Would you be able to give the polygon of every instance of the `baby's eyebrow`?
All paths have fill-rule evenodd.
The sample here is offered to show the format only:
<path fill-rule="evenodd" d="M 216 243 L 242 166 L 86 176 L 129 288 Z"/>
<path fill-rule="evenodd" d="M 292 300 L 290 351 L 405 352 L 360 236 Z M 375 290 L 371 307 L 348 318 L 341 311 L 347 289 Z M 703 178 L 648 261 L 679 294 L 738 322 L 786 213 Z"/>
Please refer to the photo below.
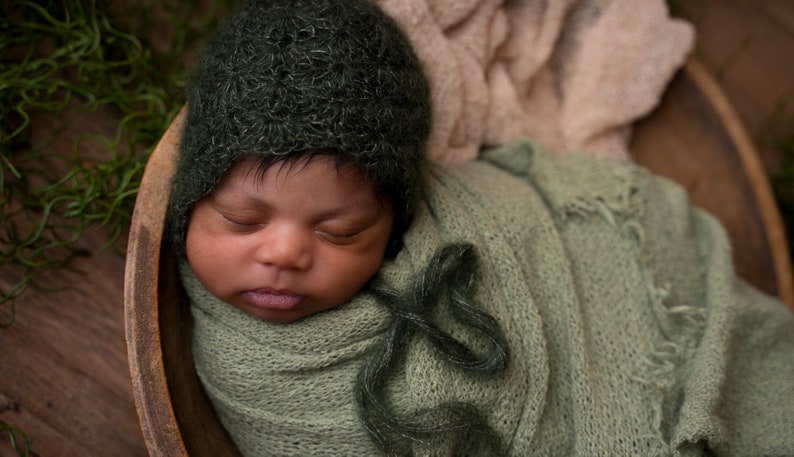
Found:
<path fill-rule="evenodd" d="M 254 193 L 250 193 L 244 190 L 237 191 L 226 189 L 218 189 L 218 192 L 214 192 L 210 196 L 211 202 L 216 209 L 223 210 L 239 209 L 252 210 L 267 212 L 272 212 L 277 210 L 276 205 L 261 197 Z M 352 198 L 346 200 L 341 204 L 316 213 L 317 218 L 323 219 L 353 215 L 371 215 L 374 217 L 380 216 L 385 209 L 384 205 L 380 204 L 378 200 L 369 201 L 368 198 L 366 202 L 361 198 Z"/>
<path fill-rule="evenodd" d="M 384 210 L 383 206 L 375 202 L 369 203 L 361 203 L 359 198 L 353 200 L 349 200 L 343 205 L 333 208 L 331 208 L 318 214 L 322 218 L 330 218 L 351 215 L 365 215 L 375 217 L 379 216 Z"/>
<path fill-rule="evenodd" d="M 265 200 L 254 195 L 249 194 L 243 191 L 238 191 L 227 188 L 218 188 L 215 192 L 211 193 L 209 197 L 211 204 L 216 207 L 220 207 L 224 209 L 239 208 L 250 208 L 260 210 L 273 210 L 273 206 Z"/>
<path fill-rule="evenodd" d="M 364 225 L 373 224 L 387 212 L 390 207 L 382 202 L 379 198 L 373 196 L 365 199 L 360 197 L 346 200 L 346 205 L 329 211 L 325 214 L 320 216 L 320 218 L 331 219 L 335 217 L 352 219 L 355 223 Z"/>

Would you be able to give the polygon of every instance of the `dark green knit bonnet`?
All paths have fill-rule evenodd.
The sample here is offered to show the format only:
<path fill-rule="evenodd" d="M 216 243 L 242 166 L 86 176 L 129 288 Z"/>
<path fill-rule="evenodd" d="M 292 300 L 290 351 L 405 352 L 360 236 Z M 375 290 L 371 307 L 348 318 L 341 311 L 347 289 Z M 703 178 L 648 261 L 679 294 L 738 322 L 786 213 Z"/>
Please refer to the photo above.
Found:
<path fill-rule="evenodd" d="M 247 2 L 206 45 L 188 88 L 188 110 L 180 147 L 180 157 L 173 182 L 169 211 L 170 224 L 177 250 L 183 252 L 187 222 L 192 205 L 210 192 L 232 165 L 246 156 L 287 156 L 320 149 L 332 149 L 359 167 L 381 193 L 391 198 L 395 208 L 395 225 L 397 233 L 409 225 L 422 176 L 425 143 L 430 129 L 429 89 L 422 68 L 410 44 L 396 24 L 375 5 L 366 0 L 256 0 Z"/>

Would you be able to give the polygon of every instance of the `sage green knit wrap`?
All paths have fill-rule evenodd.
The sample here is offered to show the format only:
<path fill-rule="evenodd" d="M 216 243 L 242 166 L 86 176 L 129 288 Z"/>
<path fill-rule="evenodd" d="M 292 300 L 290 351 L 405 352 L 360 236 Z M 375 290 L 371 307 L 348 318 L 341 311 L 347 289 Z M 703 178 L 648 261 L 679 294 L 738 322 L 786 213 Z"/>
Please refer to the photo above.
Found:
<path fill-rule="evenodd" d="M 441 246 L 463 242 L 475 245 L 480 261 L 476 302 L 499 322 L 511 350 L 506 371 L 492 377 L 468 376 L 445 361 L 421 334 L 408 342 L 407 357 L 385 389 L 390 403 L 400 414 L 451 401 L 471 404 L 485 417 L 510 455 L 698 455 L 712 451 L 727 455 L 794 455 L 794 317 L 785 307 L 737 279 L 732 271 L 729 244 L 722 228 L 710 216 L 690 206 L 681 188 L 628 163 L 609 163 L 587 156 L 549 157 L 529 143 L 519 143 L 485 153 L 484 161 L 430 170 L 428 189 L 398 256 L 382 266 L 377 282 L 404 292 Z M 244 455 L 371 455 L 378 452 L 357 414 L 354 398 L 356 380 L 373 347 L 380 343 L 395 320 L 367 289 L 339 308 L 286 325 L 263 322 L 212 298 L 183 266 L 183 280 L 193 303 L 196 369 L 222 421 Z M 489 344 L 453 322 L 443 307 L 436 314 L 436 323 L 477 352 Z M 415 455 L 449 455 L 452 445 L 443 434 L 411 445 Z"/>

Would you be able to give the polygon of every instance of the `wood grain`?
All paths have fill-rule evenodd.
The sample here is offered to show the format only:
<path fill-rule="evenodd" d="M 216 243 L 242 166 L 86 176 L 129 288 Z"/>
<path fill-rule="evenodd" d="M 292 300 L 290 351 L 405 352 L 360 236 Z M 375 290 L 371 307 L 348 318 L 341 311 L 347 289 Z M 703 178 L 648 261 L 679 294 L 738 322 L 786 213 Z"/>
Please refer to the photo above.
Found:
<path fill-rule="evenodd" d="M 32 451 L 41 456 L 107 455 L 110 449 L 114 455 L 145 456 L 146 451 L 137 422 L 130 389 L 123 334 L 122 272 L 124 260 L 118 254 L 107 252 L 97 256 L 78 260 L 77 265 L 84 273 L 58 271 L 44 274 L 43 283 L 52 287 L 67 288 L 56 293 L 29 289 L 18 305 L 16 320 L 11 328 L 0 331 L 0 419 L 22 428 L 30 438 Z M 4 436 L 0 440 L 0 455 L 11 455 Z M 12 276 L 0 273 L 0 280 L 5 287 Z"/>

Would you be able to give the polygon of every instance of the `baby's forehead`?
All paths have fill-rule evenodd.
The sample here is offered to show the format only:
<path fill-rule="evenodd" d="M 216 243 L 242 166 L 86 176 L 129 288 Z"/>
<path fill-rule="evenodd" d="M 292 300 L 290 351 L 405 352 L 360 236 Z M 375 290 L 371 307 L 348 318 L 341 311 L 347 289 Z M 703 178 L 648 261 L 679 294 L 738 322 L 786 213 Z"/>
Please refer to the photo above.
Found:
<path fill-rule="evenodd" d="M 352 183 L 359 187 L 368 187 L 375 191 L 376 183 L 367 177 L 364 171 L 353 161 L 338 154 L 324 153 L 317 153 L 277 156 L 270 155 L 266 156 L 246 155 L 230 167 L 216 186 L 215 190 L 231 185 L 251 185 L 256 186 L 271 182 L 279 182 L 304 173 L 310 168 L 313 175 L 321 174 L 331 176 L 330 183 L 348 184 Z"/>

